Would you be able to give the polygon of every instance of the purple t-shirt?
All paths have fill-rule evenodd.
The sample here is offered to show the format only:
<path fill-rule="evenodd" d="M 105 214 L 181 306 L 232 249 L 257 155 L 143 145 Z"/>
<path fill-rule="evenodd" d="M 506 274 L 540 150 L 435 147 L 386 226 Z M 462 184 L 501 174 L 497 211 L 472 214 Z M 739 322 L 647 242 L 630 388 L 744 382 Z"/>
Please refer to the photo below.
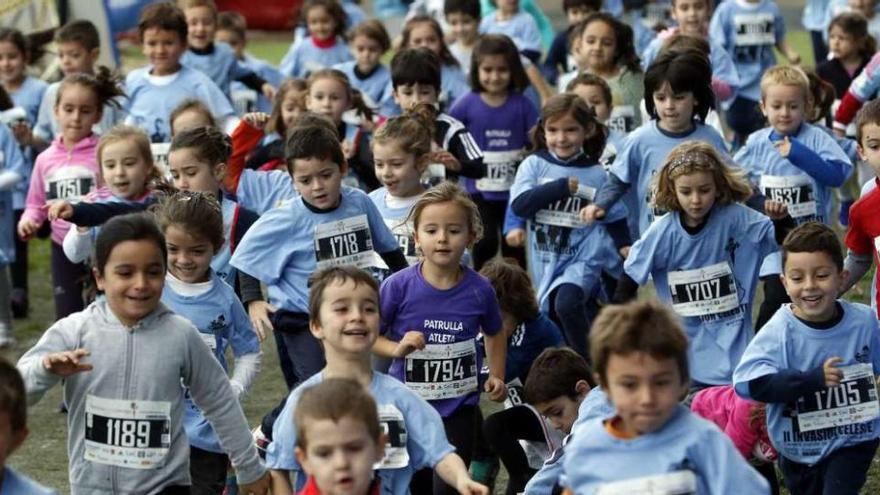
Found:
<path fill-rule="evenodd" d="M 500 311 L 494 291 L 487 280 L 469 267 L 463 267 L 465 273 L 458 285 L 446 290 L 440 290 L 430 285 L 421 274 L 422 262 L 394 274 L 384 281 L 380 289 L 381 323 L 381 335 L 398 342 L 407 331 L 421 331 L 425 334 L 426 349 L 415 352 L 402 359 L 394 359 L 388 373 L 402 381 L 416 393 L 430 402 L 443 417 L 450 416 L 460 405 L 477 405 L 480 391 L 478 379 L 482 359 L 476 351 L 476 338 L 479 333 L 493 335 L 500 331 L 502 326 Z"/>
<path fill-rule="evenodd" d="M 528 133 L 538 120 L 538 111 L 530 100 L 519 92 L 511 92 L 504 104 L 499 107 L 492 107 L 485 103 L 477 92 L 471 91 L 457 100 L 448 112 L 452 116 L 461 121 L 471 133 L 484 155 L 484 162 L 487 167 L 487 178 L 479 180 L 465 179 L 465 186 L 470 194 L 479 193 L 487 200 L 508 201 L 509 193 L 522 152 L 529 142 Z"/>

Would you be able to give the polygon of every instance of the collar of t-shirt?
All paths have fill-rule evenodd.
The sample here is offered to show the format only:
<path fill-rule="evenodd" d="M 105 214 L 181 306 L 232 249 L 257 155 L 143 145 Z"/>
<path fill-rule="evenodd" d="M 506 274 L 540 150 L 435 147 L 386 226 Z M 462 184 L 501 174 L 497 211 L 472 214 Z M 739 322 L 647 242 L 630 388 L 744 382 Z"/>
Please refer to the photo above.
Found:
<path fill-rule="evenodd" d="M 680 132 L 676 132 L 668 131 L 664 129 L 660 126 L 658 120 L 656 128 L 659 132 L 665 136 L 675 139 L 679 139 L 684 138 L 688 136 L 696 130 L 696 126 L 692 121 L 691 126 L 688 130 Z"/>
<path fill-rule="evenodd" d="M 322 214 L 331 212 L 337 209 L 341 204 L 342 198 L 342 194 L 340 190 L 340 194 L 338 202 L 336 205 L 325 209 L 319 208 L 309 203 L 302 197 L 302 201 L 305 207 L 309 209 L 312 213 Z"/>
<path fill-rule="evenodd" d="M 795 316 L 801 323 L 813 329 L 820 330 L 826 330 L 832 328 L 841 322 L 844 317 L 844 309 L 840 302 L 836 300 L 835 305 L 835 315 L 827 321 L 819 322 L 808 321 Z"/>
<path fill-rule="evenodd" d="M 739 6 L 743 8 L 752 10 L 756 9 L 763 4 L 763 0 L 759 0 L 758 2 L 751 2 L 747 0 L 735 0 L 735 3 Z"/>
<path fill-rule="evenodd" d="M 181 72 L 179 69 L 178 71 L 172 74 L 159 76 L 151 74 L 148 75 L 148 79 L 150 83 L 156 86 L 166 86 L 170 84 L 176 80 L 179 76 Z"/>
<path fill-rule="evenodd" d="M 213 282 L 209 277 L 209 281 L 198 283 L 190 283 L 184 282 L 178 279 L 169 271 L 166 275 L 166 283 L 168 284 L 172 291 L 182 296 L 189 297 L 195 297 L 207 293 L 212 288 Z"/>
<path fill-rule="evenodd" d="M 683 229 L 690 235 L 695 235 L 702 231 L 705 226 L 706 226 L 711 215 L 714 210 L 713 207 L 701 221 L 698 225 L 694 226 L 688 226 L 685 221 L 685 216 L 683 211 L 679 216 L 680 223 Z"/>
<path fill-rule="evenodd" d="M 332 48 L 336 43 L 336 39 L 334 35 L 326 39 L 319 39 L 312 34 L 310 37 L 314 45 L 319 48 L 326 49 Z"/>
<path fill-rule="evenodd" d="M 771 131 L 768 137 L 771 142 L 775 142 L 783 140 L 786 136 L 791 137 L 797 137 L 800 133 L 803 128 L 803 121 L 795 131 L 789 135 L 782 134 L 774 129 Z"/>
<path fill-rule="evenodd" d="M 353 69 L 354 75 L 360 80 L 365 80 L 369 78 L 377 72 L 380 68 L 380 64 L 376 64 L 370 71 L 365 73 L 360 70 L 356 63 Z"/>
<path fill-rule="evenodd" d="M 418 200 L 421 196 L 420 194 L 409 197 L 397 197 L 387 194 L 385 198 L 385 202 L 386 206 L 390 209 L 400 209 L 405 208 L 410 209 Z"/>
<path fill-rule="evenodd" d="M 212 41 L 204 48 L 199 49 L 191 46 L 190 45 L 189 50 L 198 55 L 209 55 L 214 53 L 215 49 L 215 45 Z"/>
<path fill-rule="evenodd" d="M 611 419 L 604 422 L 604 426 L 607 432 L 613 437 L 617 439 L 626 440 L 630 439 L 635 438 L 634 434 L 623 431 L 620 427 L 621 419 L 619 416 L 615 416 L 615 417 Z"/>
<path fill-rule="evenodd" d="M 549 150 L 542 150 L 537 153 L 540 157 L 554 164 L 566 167 L 576 167 L 585 168 L 596 164 L 581 150 L 577 153 L 565 159 L 560 158 Z"/>

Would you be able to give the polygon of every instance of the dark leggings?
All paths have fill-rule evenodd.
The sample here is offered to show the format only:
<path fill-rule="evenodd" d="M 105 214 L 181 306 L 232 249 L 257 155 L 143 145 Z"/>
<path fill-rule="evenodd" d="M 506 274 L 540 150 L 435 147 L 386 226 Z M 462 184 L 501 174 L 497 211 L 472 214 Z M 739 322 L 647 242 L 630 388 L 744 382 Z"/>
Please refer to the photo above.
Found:
<path fill-rule="evenodd" d="M 550 301 L 552 312 L 552 319 L 560 326 L 563 331 L 567 344 L 585 359 L 589 359 L 588 350 L 589 328 L 594 307 L 592 303 L 588 304 L 583 290 L 575 284 L 563 283 L 551 292 Z"/>
<path fill-rule="evenodd" d="M 89 272 L 84 264 L 71 262 L 65 255 L 61 246 L 51 242 L 51 272 L 53 284 L 53 294 L 55 306 L 56 319 L 60 319 L 84 309 L 83 293 L 84 283 Z"/>
<path fill-rule="evenodd" d="M 760 473 L 767 481 L 771 489 L 771 495 L 779 495 L 779 484 L 776 472 L 775 464 L 771 462 L 767 463 L 761 463 L 753 465 L 754 469 Z"/>
<path fill-rule="evenodd" d="M 513 495 L 523 492 L 528 481 L 537 472 L 530 467 L 525 452 L 517 441 L 522 440 L 541 442 L 545 440 L 544 431 L 539 419 L 531 409 L 525 406 L 516 406 L 511 408 L 498 412 L 485 419 L 483 427 L 486 439 L 491 447 L 497 454 L 503 463 L 509 475 L 509 479 L 506 494 Z"/>
<path fill-rule="evenodd" d="M 157 495 L 190 495 L 191 493 L 190 486 L 174 485 L 176 486 L 169 486 L 162 489 Z"/>
<path fill-rule="evenodd" d="M 190 470 L 192 485 L 190 492 L 193 495 L 221 495 L 225 487 L 228 462 L 228 457 L 224 454 L 216 453 L 190 446 Z"/>
<path fill-rule="evenodd" d="M 489 201 L 482 199 L 482 195 L 476 194 L 473 197 L 478 207 L 483 224 L 483 238 L 475 244 L 472 251 L 474 267 L 478 272 L 485 263 L 495 257 L 500 245 L 502 256 L 515 259 L 520 266 L 525 267 L 525 253 L 524 248 L 515 248 L 508 245 L 504 240 L 502 233 L 507 205 L 507 201 Z"/>
<path fill-rule="evenodd" d="M 792 494 L 803 495 L 857 495 L 866 481 L 867 472 L 872 462 L 880 440 L 875 439 L 835 450 L 818 463 L 812 466 L 794 462 L 780 455 L 778 463 L 783 474 L 784 484 Z"/>
<path fill-rule="evenodd" d="M 16 259 L 10 266 L 11 281 L 13 290 L 23 291 L 27 296 L 28 288 L 28 279 L 27 275 L 28 261 L 28 257 L 27 242 L 21 240 L 19 236 L 14 234 Z M 25 210 L 14 210 L 14 223 L 12 227 L 14 232 L 17 225 L 24 211 Z"/>
<path fill-rule="evenodd" d="M 456 452 L 462 459 L 466 467 L 470 465 L 474 444 L 474 426 L 475 422 L 474 415 L 479 413 L 477 406 L 461 406 L 449 416 L 443 418 L 444 427 L 448 441 L 455 447 Z M 454 495 L 458 493 L 455 488 L 448 485 L 430 469 L 423 469 L 415 473 L 410 485 L 411 493 L 416 494 Z"/>
<path fill-rule="evenodd" d="M 762 278 L 764 291 L 764 298 L 761 304 L 755 326 L 755 330 L 758 332 L 783 304 L 791 302 L 791 301 L 778 275 L 771 275 Z"/>

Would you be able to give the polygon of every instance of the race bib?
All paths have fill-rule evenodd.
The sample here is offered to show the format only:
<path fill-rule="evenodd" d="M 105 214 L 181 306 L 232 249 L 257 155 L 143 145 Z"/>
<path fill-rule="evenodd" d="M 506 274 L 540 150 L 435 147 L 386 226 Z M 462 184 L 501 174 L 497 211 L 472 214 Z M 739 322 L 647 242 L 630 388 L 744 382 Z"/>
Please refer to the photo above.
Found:
<path fill-rule="evenodd" d="M 154 162 L 155 165 L 164 177 L 168 177 L 170 174 L 170 169 L 168 157 L 170 148 L 170 142 L 165 142 L 161 143 L 151 143 L 150 147 Z"/>
<path fill-rule="evenodd" d="M 484 152 L 483 155 L 487 170 L 487 174 L 485 178 L 476 180 L 476 188 L 481 191 L 494 192 L 498 192 L 509 191 L 513 184 L 516 173 L 516 167 L 520 152 L 518 151 L 506 151 L 504 152 Z"/>
<path fill-rule="evenodd" d="M 413 233 L 413 226 L 412 222 L 404 222 L 403 219 L 393 219 L 385 218 L 385 223 L 394 236 L 409 265 L 411 266 L 419 262 L 418 250 L 416 248 Z"/>
<path fill-rule="evenodd" d="M 407 447 L 408 436 L 406 426 L 402 412 L 398 408 L 392 404 L 378 404 L 378 410 L 379 422 L 386 436 L 385 453 L 383 459 L 374 466 L 374 469 L 395 469 L 407 467 L 409 464 L 409 457 Z"/>
<path fill-rule="evenodd" d="M 872 365 L 868 363 L 860 363 L 838 368 L 844 373 L 840 385 L 833 388 L 826 388 L 801 397 L 797 401 L 797 424 L 800 432 L 804 432 L 852 424 L 863 423 L 880 417 L 880 405 Z"/>
<path fill-rule="evenodd" d="M 542 224 L 571 228 L 580 228 L 587 225 L 580 219 L 580 210 L 585 207 L 593 201 L 596 193 L 596 189 L 579 183 L 576 195 L 557 201 L 545 209 L 539 210 L 535 215 L 535 221 Z M 541 179 L 538 183 L 543 184 L 551 181 L 553 179 Z"/>
<path fill-rule="evenodd" d="M 507 409 L 524 404 L 523 395 L 523 389 L 524 387 L 522 381 L 517 377 L 506 384 L 507 388 L 507 397 L 504 402 L 504 408 Z"/>
<path fill-rule="evenodd" d="M 335 266 L 352 265 L 359 268 L 380 267 L 385 266 L 381 259 L 374 250 L 367 216 L 363 214 L 336 221 L 319 224 L 315 230 L 315 250 L 318 269 Z"/>
<path fill-rule="evenodd" d="M 406 357 L 405 370 L 405 382 L 408 387 L 426 400 L 450 399 L 464 396 L 477 391 L 478 387 L 475 342 L 471 340 L 461 342 L 439 345 L 428 345 L 422 350 L 414 352 Z"/>
<path fill-rule="evenodd" d="M 240 89 L 231 91 L 231 98 L 234 109 L 239 116 L 256 110 L 256 104 L 258 99 L 258 95 L 256 91 L 252 89 Z"/>
<path fill-rule="evenodd" d="M 751 13 L 735 14 L 733 18 L 736 29 L 734 40 L 735 45 L 739 47 L 747 46 L 766 45 L 775 45 L 774 14 L 767 12 L 760 13 Z"/>
<path fill-rule="evenodd" d="M 694 473 L 688 470 L 683 470 L 664 474 L 608 483 L 601 485 L 596 492 L 596 495 L 684 495 L 697 493 L 697 479 Z"/>
<path fill-rule="evenodd" d="M 673 308 L 681 317 L 699 317 L 728 311 L 738 308 L 739 304 L 736 283 L 728 263 L 721 262 L 713 265 L 697 269 L 681 271 L 672 271 L 668 273 L 668 282 Z"/>
<path fill-rule="evenodd" d="M 610 130 L 616 130 L 625 133 L 631 132 L 635 127 L 635 108 L 630 105 L 615 105 L 613 108 L 606 125 Z"/>
<path fill-rule="evenodd" d="M 77 203 L 95 187 L 95 173 L 83 166 L 72 165 L 74 166 L 64 167 L 53 172 L 45 177 L 45 192 L 47 201 L 54 200 L 65 200 L 73 203 Z"/>
<path fill-rule="evenodd" d="M 85 445 L 84 460 L 102 464 L 135 469 L 154 469 L 162 466 L 169 449 L 171 440 L 170 425 L 170 401 L 147 401 L 106 399 L 87 394 L 86 402 Z"/>
<path fill-rule="evenodd" d="M 814 197 L 812 180 L 806 176 L 773 176 L 763 175 L 760 181 L 761 189 L 767 199 L 786 204 L 791 217 L 795 219 L 817 215 L 817 205 Z"/>
<path fill-rule="evenodd" d="M 217 339 L 216 335 L 207 333 L 199 332 L 199 335 L 201 339 L 208 347 L 211 351 L 213 355 L 217 348 Z"/>

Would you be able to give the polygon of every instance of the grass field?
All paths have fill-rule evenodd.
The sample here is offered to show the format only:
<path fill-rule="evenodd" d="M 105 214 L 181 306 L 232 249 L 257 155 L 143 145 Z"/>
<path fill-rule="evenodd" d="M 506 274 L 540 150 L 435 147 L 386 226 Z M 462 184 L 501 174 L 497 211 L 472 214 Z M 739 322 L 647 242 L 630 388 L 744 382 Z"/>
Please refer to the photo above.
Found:
<path fill-rule="evenodd" d="M 66 443 L 67 434 L 66 415 L 57 412 L 61 399 L 61 387 L 56 387 L 38 404 L 29 410 L 30 438 L 18 452 L 11 457 L 10 465 L 62 493 L 68 493 Z M 52 305 L 48 258 L 49 246 L 47 240 L 30 242 L 30 256 L 31 312 L 30 318 L 16 321 L 14 327 L 18 345 L 4 353 L 5 357 L 15 360 L 36 342 L 44 330 L 52 324 L 54 312 Z M 250 394 L 244 403 L 245 412 L 251 425 L 256 425 L 264 413 L 272 408 L 286 392 L 277 363 L 277 355 L 270 339 L 263 346 L 263 370 L 258 377 Z M 262 35 L 258 34 L 253 35 L 250 50 L 257 56 L 277 64 L 287 49 L 289 41 L 277 35 Z M 789 35 L 792 44 L 805 61 L 811 61 L 812 57 L 806 32 L 793 30 Z M 875 458 L 864 493 L 869 494 L 880 493 L 880 459 Z M 137 47 L 124 47 L 125 66 L 129 68 L 138 66 L 143 60 Z M 867 283 L 863 282 L 856 293 L 850 294 L 848 298 L 864 302 L 869 291 Z M 501 493 L 506 476 L 502 473 L 495 493 Z"/>

